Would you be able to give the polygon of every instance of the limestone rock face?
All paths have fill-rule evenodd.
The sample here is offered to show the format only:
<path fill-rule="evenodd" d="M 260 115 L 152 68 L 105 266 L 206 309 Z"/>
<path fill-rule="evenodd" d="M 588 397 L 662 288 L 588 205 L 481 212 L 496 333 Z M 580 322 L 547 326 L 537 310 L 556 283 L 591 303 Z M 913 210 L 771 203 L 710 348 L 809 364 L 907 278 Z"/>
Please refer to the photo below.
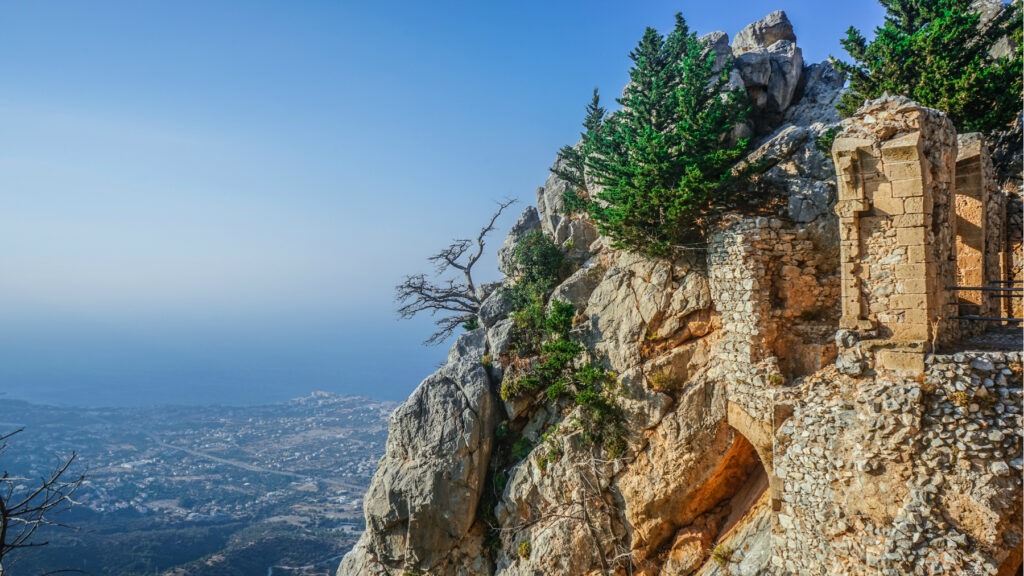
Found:
<path fill-rule="evenodd" d="M 737 34 L 733 41 L 732 52 L 735 57 L 735 68 L 739 73 L 750 99 L 758 129 L 762 134 L 777 123 L 782 114 L 792 104 L 800 83 L 803 70 L 802 50 L 796 45 L 796 39 L 791 24 L 783 11 L 775 11 L 759 21 L 749 25 Z"/>
<path fill-rule="evenodd" d="M 493 291 L 483 302 L 480 307 L 478 314 L 481 323 L 484 327 L 489 328 L 493 326 L 502 319 L 505 319 L 512 310 L 512 303 L 502 289 L 499 288 Z"/>
<path fill-rule="evenodd" d="M 537 207 L 540 217 L 541 226 L 545 233 L 554 239 L 556 244 L 560 244 L 565 241 L 567 232 L 568 219 L 564 217 L 564 194 L 569 185 L 551 172 L 547 178 L 545 185 L 537 189 Z M 559 166 L 557 160 L 555 166 Z"/>
<path fill-rule="evenodd" d="M 480 361 L 486 350 L 485 332 L 481 328 L 461 336 L 452 348 L 446 365 L 424 381 L 391 416 L 386 451 L 365 498 L 367 529 L 355 550 L 346 556 L 338 571 L 339 576 L 401 574 L 404 569 L 449 574 L 482 574 L 488 571 L 478 532 L 473 530 L 476 506 L 480 497 L 493 443 L 493 431 L 498 422 L 500 407 L 486 372 Z"/>
<path fill-rule="evenodd" d="M 716 54 L 713 69 L 716 72 L 723 70 L 729 58 L 733 55 L 732 48 L 730 47 L 728 34 L 722 31 L 715 31 L 700 37 L 700 41 L 704 43 Z"/>
<path fill-rule="evenodd" d="M 540 226 L 540 216 L 536 208 L 532 206 L 528 206 L 522 213 L 512 227 L 509 234 L 500 248 L 498 252 L 498 263 L 500 271 L 507 276 L 511 276 L 514 272 L 514 255 L 515 247 L 519 240 Z"/>
<path fill-rule="evenodd" d="M 769 46 L 780 40 L 784 40 L 795 43 L 796 39 L 792 25 L 784 11 L 779 10 L 771 13 L 762 19 L 747 26 L 735 36 L 732 47 L 733 53 L 739 55 L 747 52 L 756 51 L 763 47 Z"/>
<path fill-rule="evenodd" d="M 838 124 L 841 119 L 835 107 L 839 102 L 846 79 L 845 74 L 837 71 L 829 61 L 810 65 L 805 67 L 801 77 L 804 85 L 800 99 L 787 110 L 784 117 L 784 122 L 796 125 L 815 128 L 832 126 Z"/>
<path fill-rule="evenodd" d="M 841 267 L 835 168 L 828 146 L 839 119 L 834 107 L 846 80 L 828 63 L 805 66 L 786 14 L 778 11 L 739 32 L 730 48 L 724 32 L 703 37 L 720 66 L 735 53 L 734 71 L 759 103 L 758 135 L 744 163 L 758 167 L 751 189 L 776 199 L 770 214 L 725 216 L 703 247 L 672 260 L 656 260 L 611 248 L 587 217 L 563 212 L 566 183 L 551 175 L 537 194 L 537 210 L 526 209 L 501 249 L 507 274 L 516 242 L 538 227 L 561 248 L 571 269 L 550 297 L 576 306 L 570 336 L 586 348 L 584 360 L 615 372 L 617 400 L 625 421 L 625 449 L 614 457 L 584 441 L 580 406 L 539 393 L 501 403 L 494 392 L 510 362 L 537 362 L 507 356 L 515 328 L 500 289 L 489 294 L 480 312 L 482 329 L 465 334 L 453 346 L 445 366 L 424 381 L 392 417 L 387 450 L 365 500 L 367 531 L 342 563 L 337 576 L 436 574 L 464 576 L 731 576 L 993 574 L 1016 574 L 1024 538 L 1021 527 L 1022 415 L 1021 352 L 932 354 L 925 371 L 911 376 L 890 366 L 875 336 L 839 329 L 846 269 Z M 888 97 L 862 130 L 892 135 L 907 129 L 894 110 L 917 105 Z M 874 306 L 892 294 L 863 294 Z M 956 152 L 931 145 L 935 157 Z M 1006 154 L 1019 153 L 1007 139 Z"/>

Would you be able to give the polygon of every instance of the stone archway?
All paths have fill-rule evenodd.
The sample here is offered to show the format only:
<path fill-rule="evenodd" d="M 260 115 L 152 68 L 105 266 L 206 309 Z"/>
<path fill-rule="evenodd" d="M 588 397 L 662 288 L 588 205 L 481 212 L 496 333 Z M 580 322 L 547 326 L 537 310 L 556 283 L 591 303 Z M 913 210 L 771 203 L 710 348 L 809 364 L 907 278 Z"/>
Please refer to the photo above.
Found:
<path fill-rule="evenodd" d="M 727 409 L 727 423 L 748 441 L 754 448 L 766 474 L 771 494 L 773 509 L 777 510 L 780 502 L 781 488 L 778 478 L 774 475 L 773 458 L 773 440 L 775 426 L 771 423 L 755 418 L 745 411 L 740 405 L 729 401 Z"/>

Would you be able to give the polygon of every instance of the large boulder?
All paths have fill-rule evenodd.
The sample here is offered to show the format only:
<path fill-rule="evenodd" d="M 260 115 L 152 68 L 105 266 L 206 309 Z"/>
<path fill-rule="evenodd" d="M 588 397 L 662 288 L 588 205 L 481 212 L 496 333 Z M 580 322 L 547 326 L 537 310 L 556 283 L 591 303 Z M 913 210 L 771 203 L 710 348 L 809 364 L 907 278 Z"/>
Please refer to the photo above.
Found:
<path fill-rule="evenodd" d="M 731 49 L 736 61 L 734 65 L 750 98 L 757 131 L 763 134 L 771 131 L 781 121 L 782 115 L 793 102 L 799 86 L 803 69 L 802 51 L 796 44 L 796 38 L 791 24 L 783 11 L 776 11 L 762 19 L 749 25 L 735 36 Z"/>
<path fill-rule="evenodd" d="M 737 56 L 746 52 L 755 51 L 781 40 L 785 40 L 795 43 L 796 39 L 792 25 L 784 11 L 779 10 L 769 14 L 762 19 L 748 25 L 735 36 L 732 46 L 732 51 Z"/>
<path fill-rule="evenodd" d="M 480 329 L 463 334 L 451 349 L 447 364 L 425 380 L 391 416 L 386 451 L 365 497 L 366 531 L 356 548 L 343 559 L 337 576 L 373 576 L 399 573 L 487 574 L 479 529 L 473 529 L 476 510 L 482 491 L 493 444 L 493 433 L 500 416 L 500 405 L 481 360 L 486 350 L 485 331 Z"/>

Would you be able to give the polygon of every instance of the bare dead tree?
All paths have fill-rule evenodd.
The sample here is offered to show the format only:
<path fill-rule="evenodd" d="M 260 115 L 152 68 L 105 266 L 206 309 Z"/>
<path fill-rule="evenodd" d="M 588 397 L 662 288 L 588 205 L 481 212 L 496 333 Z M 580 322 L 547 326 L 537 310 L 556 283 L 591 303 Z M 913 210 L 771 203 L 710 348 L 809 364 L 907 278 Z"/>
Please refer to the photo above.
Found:
<path fill-rule="evenodd" d="M 84 480 L 84 474 L 73 475 L 68 472 L 77 456 L 73 451 L 69 458 L 60 460 L 53 470 L 38 479 L 13 476 L 6 470 L 0 477 L 0 576 L 18 561 L 27 550 L 46 546 L 49 542 L 36 536 L 38 531 L 42 527 L 70 527 L 54 520 L 54 517 L 67 510 L 74 504 L 72 497 Z M 10 438 L 24 429 L 19 429 L 0 437 L 0 457 L 8 450 Z M 55 570 L 45 574 L 82 572 L 77 570 Z"/>
<path fill-rule="evenodd" d="M 496 221 L 504 211 L 517 201 L 510 199 L 499 203 L 496 211 L 474 240 L 466 239 L 456 239 L 447 247 L 428 259 L 435 267 L 435 278 L 440 277 L 450 272 L 461 272 L 462 278 L 434 279 L 422 274 L 406 276 L 396 287 L 396 302 L 400 305 L 397 311 L 401 319 L 409 319 L 422 312 L 429 312 L 438 328 L 424 343 L 435 346 L 445 340 L 460 326 L 474 324 L 481 304 L 472 275 L 472 269 L 484 252 L 486 235 L 493 230 Z"/>

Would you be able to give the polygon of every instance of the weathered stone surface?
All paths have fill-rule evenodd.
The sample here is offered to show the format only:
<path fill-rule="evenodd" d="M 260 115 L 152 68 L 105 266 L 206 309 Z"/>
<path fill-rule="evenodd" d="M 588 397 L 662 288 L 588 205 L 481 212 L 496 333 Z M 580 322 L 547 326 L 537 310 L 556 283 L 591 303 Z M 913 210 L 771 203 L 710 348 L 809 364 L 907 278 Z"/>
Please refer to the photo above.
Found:
<path fill-rule="evenodd" d="M 478 314 L 481 324 L 488 329 L 501 320 L 506 318 L 513 310 L 513 305 L 502 288 L 492 292 L 481 305 Z"/>
<path fill-rule="evenodd" d="M 487 335 L 489 350 L 494 362 L 507 352 L 510 342 L 513 325 L 513 321 L 508 317 L 497 322 L 487 330 Z"/>
<path fill-rule="evenodd" d="M 599 237 L 596 226 L 588 217 L 576 217 L 561 220 L 567 225 L 559 228 L 565 228 L 565 238 L 561 243 L 561 248 L 569 260 L 580 263 L 590 258 L 594 252 L 590 247 Z"/>
<path fill-rule="evenodd" d="M 537 208 L 529 205 L 521 214 L 498 251 L 498 265 L 500 270 L 507 276 L 513 275 L 514 271 L 514 261 L 515 247 L 522 238 L 540 226 L 540 217 Z"/>
<path fill-rule="evenodd" d="M 806 66 L 802 74 L 803 89 L 799 100 L 786 110 L 784 121 L 795 125 L 812 127 L 819 132 L 837 124 L 841 119 L 835 107 L 839 102 L 846 79 L 845 74 L 837 71 L 829 61 Z"/>
<path fill-rule="evenodd" d="M 780 40 L 785 40 L 796 43 L 796 38 L 792 25 L 784 11 L 778 10 L 769 14 L 764 18 L 747 26 L 735 36 L 732 46 L 733 53 L 739 55 L 765 47 L 769 46 Z"/>
<path fill-rule="evenodd" d="M 591 295 L 603 278 L 605 271 L 598 262 L 591 262 L 587 265 L 580 268 L 554 289 L 551 299 L 576 304 L 579 311 L 585 308 Z"/>
<path fill-rule="evenodd" d="M 568 231 L 568 221 L 564 213 L 564 194 L 568 188 L 568 184 L 550 172 L 544 186 L 537 189 L 537 207 L 542 228 L 547 235 L 560 245 L 567 239 Z M 560 166 L 558 160 L 552 168 Z"/>
<path fill-rule="evenodd" d="M 769 132 L 778 125 L 785 111 L 792 103 L 800 85 L 803 71 L 803 57 L 785 12 L 777 11 L 758 22 L 749 25 L 734 38 L 732 52 L 735 57 L 734 67 L 745 87 L 752 106 L 752 120 L 757 131 L 762 134 Z"/>
<path fill-rule="evenodd" d="M 768 46 L 771 68 L 771 76 L 765 88 L 771 105 L 779 110 L 786 110 L 792 102 L 800 80 L 803 69 L 802 50 L 796 46 L 795 41 L 781 40 Z"/>
<path fill-rule="evenodd" d="M 358 547 L 343 559 L 338 576 L 389 574 L 409 569 L 450 574 L 480 574 L 472 564 L 482 564 L 481 542 L 471 534 L 476 506 L 481 494 L 500 409 L 486 372 L 480 361 L 486 346 L 485 332 L 481 329 L 464 334 L 453 346 L 446 365 L 424 381 L 391 416 L 386 451 L 365 498 L 367 529 Z M 452 554 L 452 549 L 461 549 L 466 555 L 459 559 Z"/>
<path fill-rule="evenodd" d="M 734 65 L 739 72 L 746 86 L 766 86 L 771 78 L 772 71 L 771 60 L 768 50 L 762 47 L 758 49 L 745 52 L 736 57 Z"/>
<path fill-rule="evenodd" d="M 732 57 L 732 50 L 730 46 L 728 34 L 722 31 L 715 31 L 700 37 L 700 40 L 706 44 L 716 54 L 713 69 L 716 73 L 722 71 L 730 57 Z"/>
<path fill-rule="evenodd" d="M 640 348 L 646 342 L 656 343 L 661 340 L 676 339 L 678 343 L 703 336 L 710 331 L 709 317 L 700 315 L 711 305 L 706 282 L 691 263 L 654 261 L 628 253 L 618 254 L 587 302 L 587 320 L 581 329 L 583 342 L 597 357 L 606 359 L 612 368 L 621 372 L 639 363 L 641 359 Z M 671 330 L 661 330 L 668 325 Z"/>

